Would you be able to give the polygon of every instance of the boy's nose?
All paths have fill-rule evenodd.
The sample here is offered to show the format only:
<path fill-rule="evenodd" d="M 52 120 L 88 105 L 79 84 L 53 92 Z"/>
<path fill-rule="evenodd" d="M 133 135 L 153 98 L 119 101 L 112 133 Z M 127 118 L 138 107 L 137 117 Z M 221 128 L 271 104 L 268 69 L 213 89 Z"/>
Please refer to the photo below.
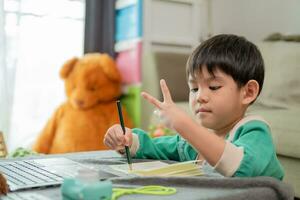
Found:
<path fill-rule="evenodd" d="M 200 92 L 199 90 L 197 97 L 197 101 L 202 104 L 203 103 L 207 103 L 209 100 L 209 98 L 207 94 L 203 91 Z"/>

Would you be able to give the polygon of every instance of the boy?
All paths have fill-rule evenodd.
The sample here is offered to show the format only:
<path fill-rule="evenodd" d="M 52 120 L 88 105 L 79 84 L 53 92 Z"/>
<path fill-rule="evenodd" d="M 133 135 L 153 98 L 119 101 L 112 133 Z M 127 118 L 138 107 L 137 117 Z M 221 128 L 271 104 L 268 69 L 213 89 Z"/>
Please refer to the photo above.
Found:
<path fill-rule="evenodd" d="M 182 161 L 197 159 L 202 159 L 222 175 L 229 177 L 233 176 L 240 177 L 269 176 L 282 180 L 284 172 L 277 158 L 268 125 L 263 119 L 257 116 L 245 116 L 247 108 L 256 100 L 262 89 L 264 78 L 264 65 L 262 57 L 256 46 L 242 37 L 224 34 L 215 36 L 202 43 L 189 57 L 186 70 L 190 90 L 189 97 L 190 107 L 196 117 L 197 122 L 190 118 L 186 113 L 179 109 L 173 101 L 165 81 L 161 79 L 160 84 L 164 100 L 161 102 L 143 91 L 142 96 L 160 110 L 162 116 L 170 127 L 177 131 L 180 135 L 163 137 L 152 139 L 143 130 L 137 129 L 127 129 L 124 137 L 120 125 L 115 125 L 108 129 L 104 141 L 108 147 L 123 153 L 124 145 L 129 145 L 132 156 L 137 158 L 168 159 Z"/>

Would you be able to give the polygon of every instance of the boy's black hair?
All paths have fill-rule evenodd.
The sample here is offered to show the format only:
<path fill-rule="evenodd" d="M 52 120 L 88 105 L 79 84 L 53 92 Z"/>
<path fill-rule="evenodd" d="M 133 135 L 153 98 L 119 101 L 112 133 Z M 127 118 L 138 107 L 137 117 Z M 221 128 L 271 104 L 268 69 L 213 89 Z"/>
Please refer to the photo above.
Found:
<path fill-rule="evenodd" d="M 252 43 L 247 40 L 243 37 L 238 36 L 229 34 L 221 34 L 213 37 L 205 41 L 198 46 L 193 52 L 190 56 L 187 63 L 187 78 L 190 74 L 193 76 L 202 71 L 203 67 L 207 67 L 208 72 L 214 75 L 214 71 L 218 69 L 231 76 L 236 83 L 240 87 L 244 86 L 249 80 L 256 80 L 259 85 L 259 95 L 262 89 L 264 80 L 264 62 L 261 54 L 257 47 Z"/>

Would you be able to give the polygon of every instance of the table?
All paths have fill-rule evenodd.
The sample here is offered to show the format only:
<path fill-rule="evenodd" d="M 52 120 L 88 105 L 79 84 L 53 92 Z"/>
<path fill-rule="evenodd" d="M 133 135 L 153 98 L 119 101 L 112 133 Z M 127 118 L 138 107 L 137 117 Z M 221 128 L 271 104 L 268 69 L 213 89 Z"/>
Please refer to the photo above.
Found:
<path fill-rule="evenodd" d="M 215 199 L 293 199 L 294 195 L 292 187 L 285 183 L 269 177 L 241 178 L 229 178 L 211 177 L 208 173 L 206 176 L 196 177 L 116 177 L 102 171 L 101 166 L 114 164 L 118 164 L 122 161 L 126 161 L 126 159 L 122 157 L 114 151 L 95 151 L 91 152 L 86 152 L 62 154 L 25 158 L 27 159 L 40 158 L 63 157 L 82 163 L 98 170 L 102 179 L 110 179 L 113 183 L 113 187 L 137 187 L 147 185 L 160 185 L 174 187 L 177 189 L 176 195 L 154 197 L 153 195 L 129 195 L 121 197 L 120 200 L 133 199 L 138 199 L 143 198 L 143 200 L 158 198 L 163 199 Z M 33 199 L 32 194 L 37 195 L 43 195 L 36 198 L 35 199 L 44 200 L 56 200 L 61 199 L 60 187 L 50 187 L 48 188 L 33 189 L 29 190 L 16 192 L 8 194 L 11 198 L 5 198 L 12 200 L 23 199 Z M 141 160 L 133 160 L 135 163 Z M 21 196 L 23 198 L 17 198 L 17 196 Z"/>

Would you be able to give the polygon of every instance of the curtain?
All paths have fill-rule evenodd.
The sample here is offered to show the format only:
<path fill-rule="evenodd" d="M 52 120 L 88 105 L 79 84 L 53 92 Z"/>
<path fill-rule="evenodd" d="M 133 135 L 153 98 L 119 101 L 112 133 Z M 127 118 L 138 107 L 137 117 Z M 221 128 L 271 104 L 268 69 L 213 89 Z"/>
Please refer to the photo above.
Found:
<path fill-rule="evenodd" d="M 5 20 L 4 5 L 4 1 L 0 0 L 0 130 L 4 133 L 4 137 L 7 138 L 7 134 L 9 133 L 10 129 L 11 114 L 13 98 L 13 91 L 15 68 L 11 62 L 9 66 L 9 63 L 11 60 L 7 51 L 6 39 L 5 28 Z"/>
<path fill-rule="evenodd" d="M 55 110 L 61 103 L 65 101 L 65 97 L 63 81 L 59 77 L 59 71 L 63 63 L 67 60 L 75 56 L 82 56 L 83 50 L 84 26 L 84 16 L 85 0 L 32 0 L 28 1 L 14 0 L 0 0 L 0 38 L 1 42 L 0 47 L 0 128 L 6 135 L 6 142 L 9 152 L 19 147 L 30 148 L 33 142 Z"/>
<path fill-rule="evenodd" d="M 115 22 L 114 24 L 115 16 L 115 0 L 86 0 L 86 7 L 85 28 L 84 49 L 84 53 L 93 52 L 98 52 L 107 53 L 113 57 L 114 57 L 114 45 L 115 39 L 114 41 Z"/>

